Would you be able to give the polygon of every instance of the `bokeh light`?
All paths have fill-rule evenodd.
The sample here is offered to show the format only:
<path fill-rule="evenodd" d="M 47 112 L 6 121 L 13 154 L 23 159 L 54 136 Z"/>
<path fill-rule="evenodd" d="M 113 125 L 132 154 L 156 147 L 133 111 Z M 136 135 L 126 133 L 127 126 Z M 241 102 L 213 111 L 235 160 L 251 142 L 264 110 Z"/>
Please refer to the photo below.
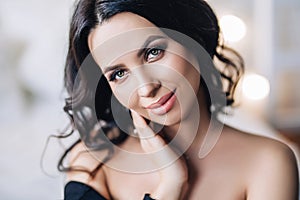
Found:
<path fill-rule="evenodd" d="M 239 18 L 233 15 L 226 15 L 222 17 L 221 16 L 220 23 L 221 31 L 222 31 L 224 38 L 225 41 L 230 42 L 237 42 L 241 40 L 246 34 L 246 26 L 244 22 Z"/>
<path fill-rule="evenodd" d="M 270 85 L 268 80 L 264 77 L 260 75 L 256 74 L 247 74 L 249 75 L 245 75 L 245 76 L 242 83 L 242 90 L 244 95 L 248 98 L 252 100 L 259 100 L 263 99 L 269 95 L 270 91 Z"/>

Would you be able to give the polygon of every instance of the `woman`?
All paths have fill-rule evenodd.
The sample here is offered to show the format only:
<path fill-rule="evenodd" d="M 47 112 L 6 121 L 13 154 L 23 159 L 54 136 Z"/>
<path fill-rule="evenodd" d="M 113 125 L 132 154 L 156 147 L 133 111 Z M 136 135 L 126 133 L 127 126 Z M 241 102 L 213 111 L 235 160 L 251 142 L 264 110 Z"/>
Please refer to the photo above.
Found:
<path fill-rule="evenodd" d="M 219 36 L 220 32 L 215 14 L 204 0 L 93 0 L 79 0 L 71 22 L 70 32 L 69 49 L 65 71 L 65 84 L 70 96 L 66 102 L 65 110 L 70 116 L 74 130 L 78 130 L 81 138 L 67 150 L 59 165 L 60 170 L 67 171 L 68 182 L 65 188 L 65 199 L 185 199 L 236 200 L 245 199 L 252 200 L 267 199 L 278 200 L 297 199 L 298 181 L 297 167 L 294 155 L 286 145 L 273 140 L 245 133 L 222 124 L 218 119 L 223 116 L 226 107 L 234 104 L 233 93 L 236 85 L 243 71 L 243 61 L 236 52 L 222 45 Z M 69 167 L 62 166 L 63 159 L 70 152 Z M 212 60 L 217 61 L 218 66 L 213 65 Z"/>

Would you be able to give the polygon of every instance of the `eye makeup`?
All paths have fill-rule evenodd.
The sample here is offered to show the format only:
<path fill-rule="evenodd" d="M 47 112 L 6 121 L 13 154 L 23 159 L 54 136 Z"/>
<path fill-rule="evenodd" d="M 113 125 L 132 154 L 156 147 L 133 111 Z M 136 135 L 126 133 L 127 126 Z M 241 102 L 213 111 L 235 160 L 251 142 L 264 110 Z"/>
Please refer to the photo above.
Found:
<path fill-rule="evenodd" d="M 162 57 L 167 47 L 167 44 L 166 43 L 162 43 L 164 44 L 157 45 L 153 47 L 149 48 L 147 48 L 144 55 L 144 59 L 145 61 L 150 63 L 155 61 Z"/>
<path fill-rule="evenodd" d="M 162 58 L 168 46 L 168 43 L 165 37 L 160 36 L 154 37 L 150 37 L 154 40 L 149 40 L 149 37 L 148 40 L 143 44 L 146 44 L 146 46 L 142 48 L 138 51 L 137 56 L 143 58 L 143 62 L 147 63 L 151 63 L 157 61 Z M 104 70 L 107 72 L 110 72 L 108 76 L 108 80 L 111 82 L 117 82 L 123 80 L 128 76 L 130 72 L 128 68 L 123 64 L 119 65 L 117 65 L 108 67 Z"/>
<path fill-rule="evenodd" d="M 125 69 L 117 69 L 113 71 L 109 76 L 109 81 L 111 82 L 123 79 L 128 73 Z"/>

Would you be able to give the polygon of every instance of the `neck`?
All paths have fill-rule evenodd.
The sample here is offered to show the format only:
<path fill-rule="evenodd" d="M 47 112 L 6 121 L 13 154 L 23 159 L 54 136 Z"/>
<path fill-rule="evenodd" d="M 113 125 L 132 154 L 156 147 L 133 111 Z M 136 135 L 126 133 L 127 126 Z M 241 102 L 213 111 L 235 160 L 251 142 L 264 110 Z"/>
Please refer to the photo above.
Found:
<path fill-rule="evenodd" d="M 197 95 L 197 101 L 194 105 L 189 114 L 179 123 L 171 126 L 165 127 L 163 132 L 167 135 L 171 142 L 171 146 L 177 149 L 179 154 L 184 154 L 191 159 L 195 157 L 196 159 L 201 147 L 205 137 L 210 124 L 210 115 L 207 109 L 207 105 L 204 99 L 204 93 L 202 89 L 200 89 Z"/>

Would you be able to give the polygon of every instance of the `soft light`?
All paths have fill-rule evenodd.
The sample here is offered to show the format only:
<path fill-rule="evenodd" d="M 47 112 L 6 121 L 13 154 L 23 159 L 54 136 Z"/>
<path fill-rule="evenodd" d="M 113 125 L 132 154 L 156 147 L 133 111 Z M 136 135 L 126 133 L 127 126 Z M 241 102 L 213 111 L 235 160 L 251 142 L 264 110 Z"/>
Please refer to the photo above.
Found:
<path fill-rule="evenodd" d="M 244 77 L 242 84 L 242 90 L 244 95 L 248 98 L 254 100 L 259 100 L 263 99 L 269 95 L 270 91 L 270 86 L 269 82 L 265 77 L 255 74 L 249 74 Z"/>
<path fill-rule="evenodd" d="M 244 22 L 239 18 L 235 16 L 231 15 L 226 15 L 222 17 L 221 16 L 220 23 L 221 31 L 222 31 L 224 38 L 225 41 L 232 42 L 236 42 L 240 40 L 245 36 L 246 32 L 246 26 Z"/>

